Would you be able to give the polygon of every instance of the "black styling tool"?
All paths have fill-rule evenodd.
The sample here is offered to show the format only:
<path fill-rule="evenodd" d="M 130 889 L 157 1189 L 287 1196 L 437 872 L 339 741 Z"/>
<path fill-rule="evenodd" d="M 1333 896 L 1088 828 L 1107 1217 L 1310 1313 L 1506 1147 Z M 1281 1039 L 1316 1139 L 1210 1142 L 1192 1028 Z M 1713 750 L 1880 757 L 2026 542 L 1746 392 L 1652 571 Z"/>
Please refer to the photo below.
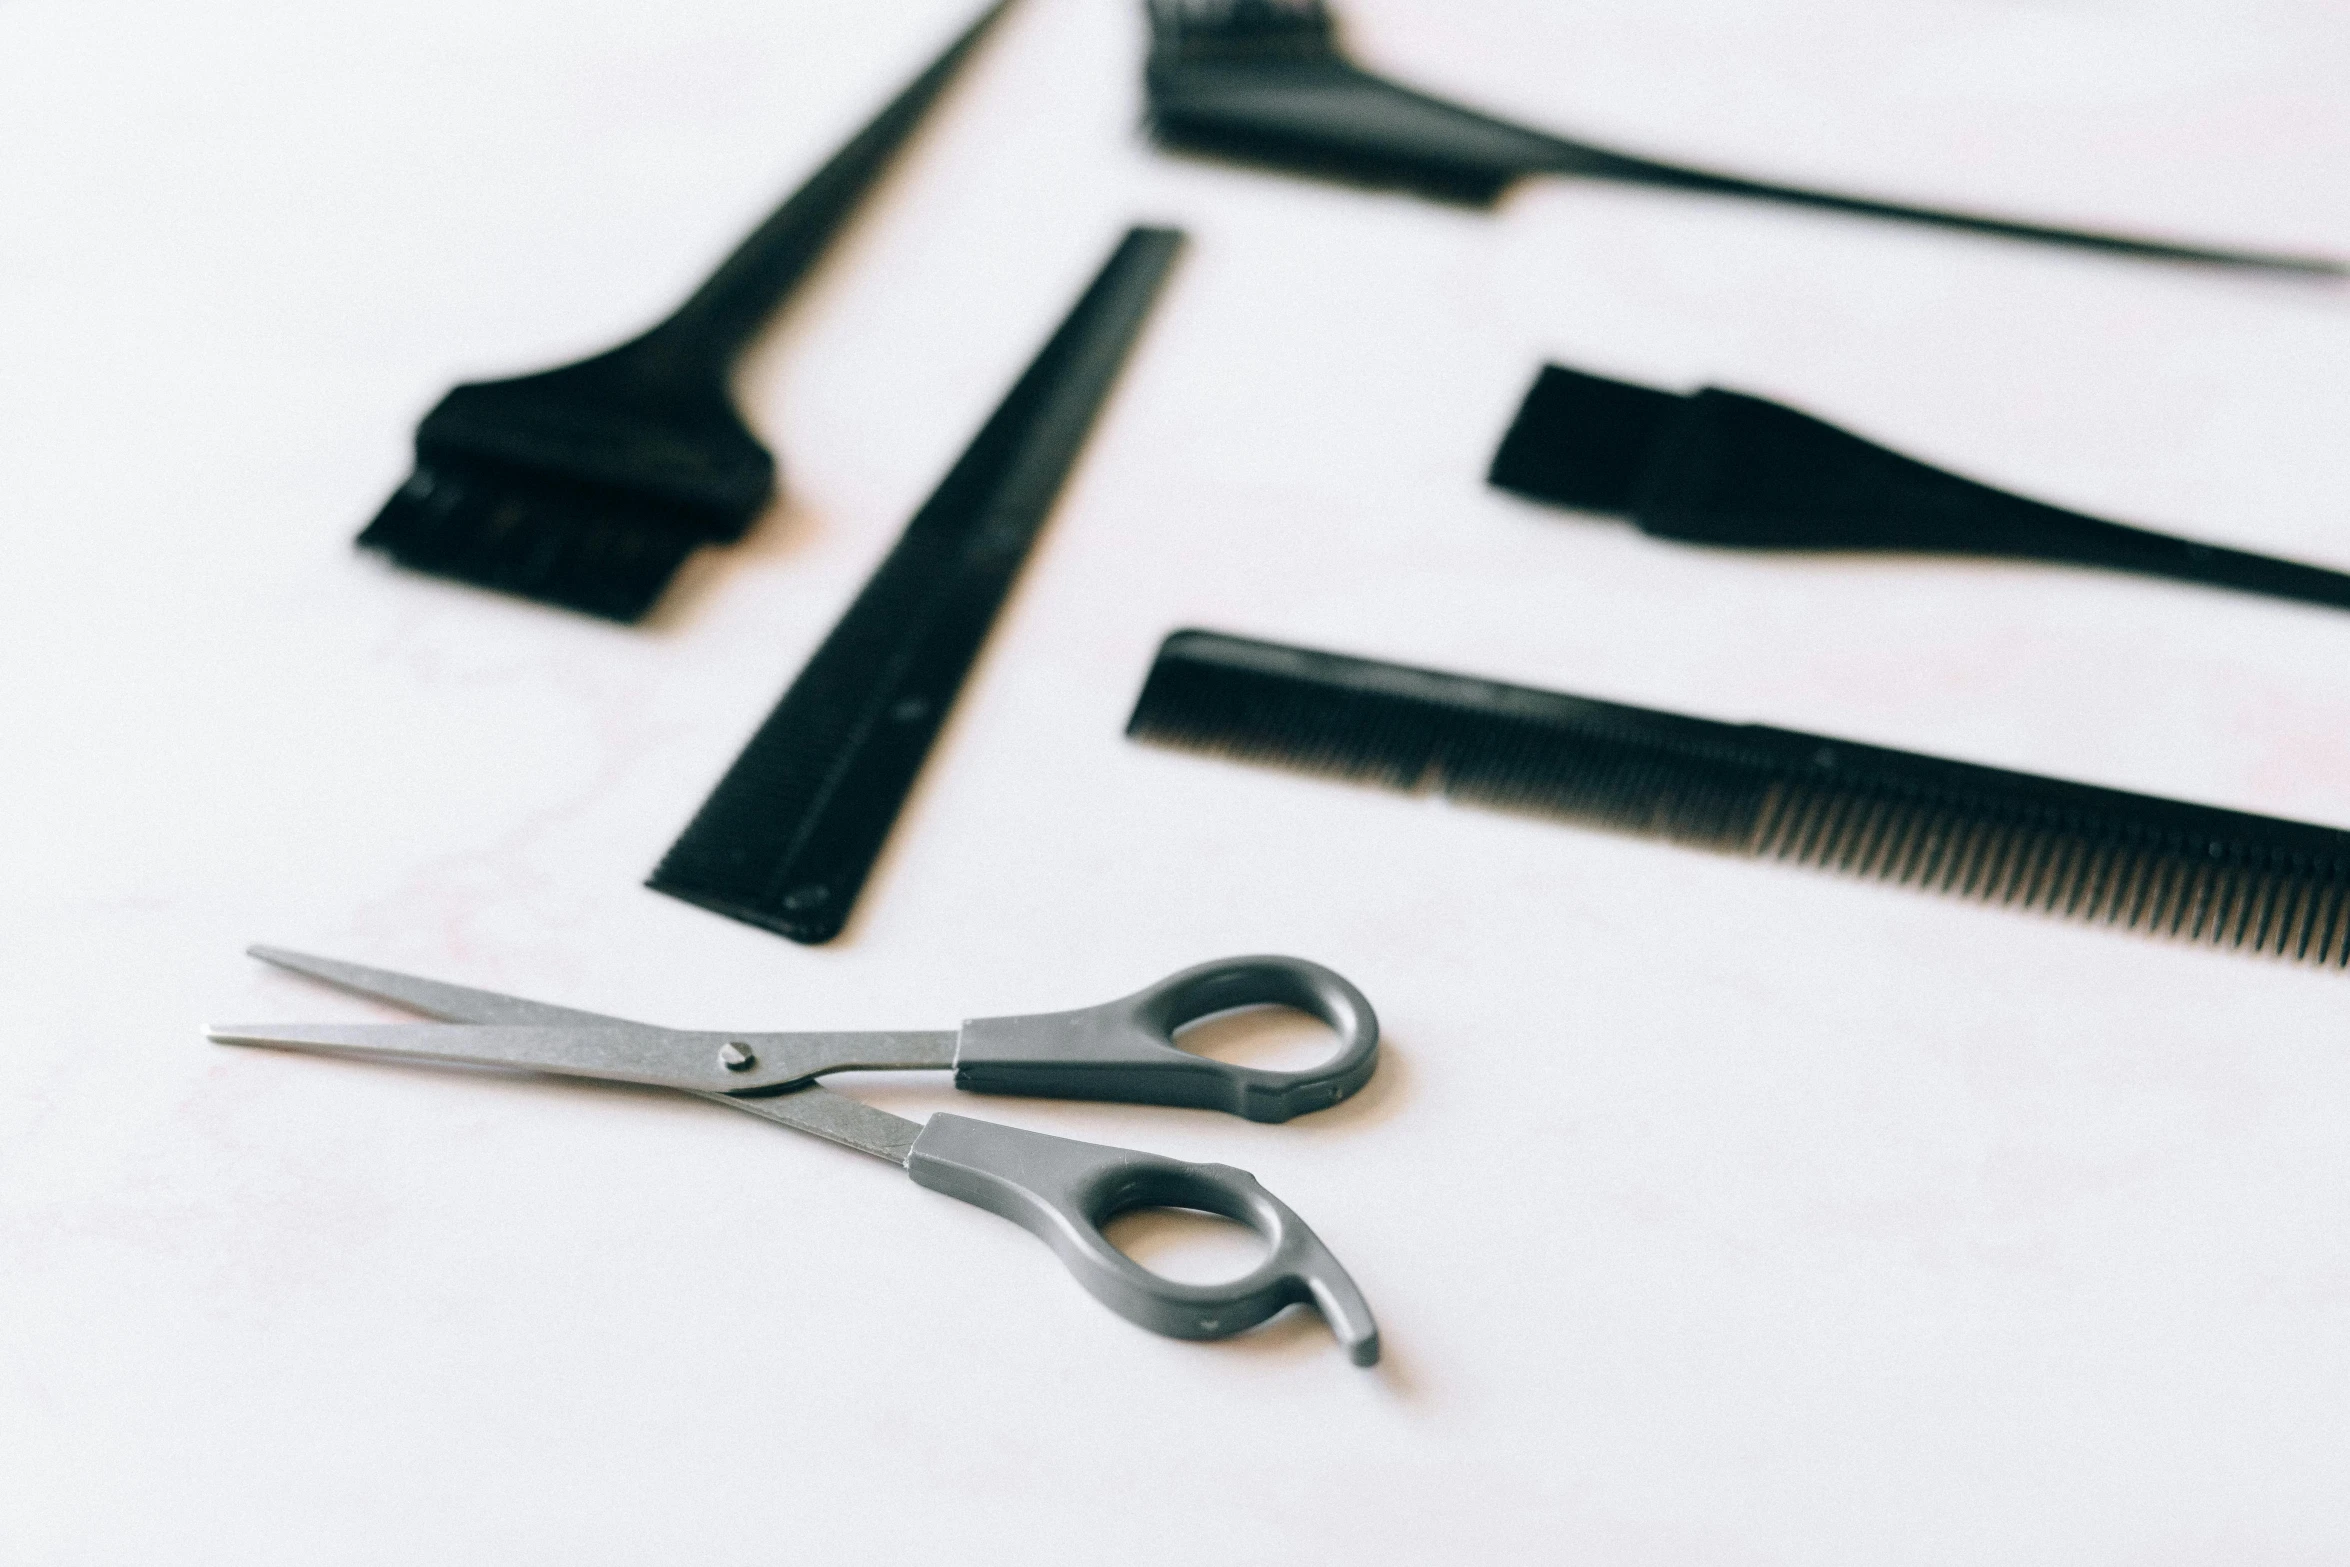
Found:
<path fill-rule="evenodd" d="M 737 542 L 772 500 L 775 459 L 744 424 L 729 387 L 734 364 L 769 317 L 813 265 L 1011 0 L 999 0 L 785 202 L 668 318 L 626 343 L 578 363 L 515 379 L 458 385 L 428 414 L 417 431 L 415 470 L 356 541 L 409 568 L 624 622 L 645 617 L 694 549 Z"/>
<path fill-rule="evenodd" d="M 1126 732 L 1141 740 L 1576 822 L 1739 855 L 1776 859 L 2124 928 L 2328 965 L 2350 965 L 2350 833 L 1754 725 L 1733 725 L 1431 671 L 1188 630 L 1165 641 Z"/>
<path fill-rule="evenodd" d="M 842 930 L 900 809 L 1161 288 L 1184 239 L 1177 230 L 1138 228 L 1129 232 L 1078 303 L 919 513 L 649 879 L 651 888 L 807 944 L 827 942 Z"/>
<path fill-rule="evenodd" d="M 1671 165 L 1520 127 L 1404 87 L 1354 66 L 1339 49 L 1334 20 L 1320 0 L 1149 0 L 1154 39 L 1146 73 L 1151 129 L 1162 145 L 1485 205 L 1522 177 L 1546 174 L 1589 177 L 1782 202 L 2144 257 L 2335 276 L 2350 275 L 2350 268 L 2338 259 L 2235 251 L 2074 230 L 1807 190 Z"/>
<path fill-rule="evenodd" d="M 1687 397 L 1551 365 L 1542 370 L 1494 459 L 1488 480 L 1497 487 L 1576 510 L 1629 516 L 1642 531 L 1661 538 L 1758 549 L 1900 552 L 2006 557 L 2121 570 L 2350 609 L 2350 575 L 2172 537 L 2065 511 L 1945 472 L 1777 403 L 1710 387 Z"/>

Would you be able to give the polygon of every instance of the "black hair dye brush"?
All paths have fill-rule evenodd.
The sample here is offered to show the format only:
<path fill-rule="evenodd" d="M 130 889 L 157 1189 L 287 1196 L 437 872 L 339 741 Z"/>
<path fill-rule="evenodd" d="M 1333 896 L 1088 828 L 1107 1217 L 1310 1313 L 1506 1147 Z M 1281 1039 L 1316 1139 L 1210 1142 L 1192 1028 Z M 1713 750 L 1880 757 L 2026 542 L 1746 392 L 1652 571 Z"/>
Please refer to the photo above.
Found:
<path fill-rule="evenodd" d="M 428 414 L 416 433 L 415 470 L 356 541 L 410 568 L 627 623 L 645 616 L 694 549 L 738 541 L 767 506 L 775 488 L 774 458 L 746 426 L 733 401 L 729 380 L 735 362 L 785 296 L 805 276 L 1011 0 L 997 0 L 910 85 L 748 237 L 675 313 L 638 337 L 584 361 L 520 378 L 457 386 Z"/>
<path fill-rule="evenodd" d="M 1803 189 L 1671 165 L 1520 127 L 1406 88 L 1355 66 L 1340 52 L 1333 18 L 1321 0 L 1148 0 L 1154 37 L 1146 75 L 1153 134 L 1169 147 L 1305 170 L 1371 185 L 1409 188 L 1448 199 L 1486 205 L 1523 176 L 1545 174 L 1580 176 L 1768 200 L 2150 258 L 2333 276 L 2350 275 L 2350 266 L 2337 259 L 2236 251 L 2074 230 Z"/>
<path fill-rule="evenodd" d="M 1493 461 L 1488 481 L 1498 488 L 1581 511 L 1625 516 L 1654 537 L 1742 548 L 1848 552 L 1902 552 L 2020 559 L 2124 571 L 2338 608 L 2350 608 L 2350 575 L 2157 533 L 2066 511 L 1932 467 L 1778 403 L 1711 387 L 1685 396 L 1550 365 L 1542 370 Z"/>

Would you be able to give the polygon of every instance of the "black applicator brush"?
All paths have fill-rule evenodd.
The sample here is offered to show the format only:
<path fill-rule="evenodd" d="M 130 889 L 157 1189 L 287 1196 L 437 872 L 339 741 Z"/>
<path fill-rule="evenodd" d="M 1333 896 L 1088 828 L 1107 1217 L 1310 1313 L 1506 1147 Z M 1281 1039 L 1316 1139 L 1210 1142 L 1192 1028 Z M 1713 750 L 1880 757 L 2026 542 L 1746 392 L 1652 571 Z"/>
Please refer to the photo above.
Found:
<path fill-rule="evenodd" d="M 1488 480 L 1499 488 L 1578 510 L 1627 516 L 1651 536 L 1732 547 L 1949 554 L 2013 558 L 2111 569 L 2350 609 L 2350 576 L 2104 521 L 2020 497 L 1930 466 L 1780 404 L 1714 388 L 1683 396 L 1551 365 L 1543 369 L 1494 459 Z"/>
<path fill-rule="evenodd" d="M 2350 275 L 2350 266 L 2331 258 L 2241 252 L 2074 230 L 1814 191 L 1669 165 L 1520 127 L 1403 87 L 1358 68 L 1341 54 L 1332 17 L 1320 0 L 1149 0 L 1154 37 L 1147 73 L 1152 133 L 1167 146 L 1301 169 L 1374 185 L 1411 187 L 1452 200 L 1488 204 L 1521 177 L 1540 174 L 1575 175 L 1776 201 L 2151 258 L 2334 276 Z"/>
<path fill-rule="evenodd" d="M 1011 0 L 999 0 L 754 232 L 673 315 L 627 343 L 576 364 L 513 379 L 457 386 L 428 414 L 416 433 L 416 469 L 356 541 L 408 567 L 626 623 L 643 618 L 694 549 L 738 541 L 770 502 L 775 486 L 774 458 L 743 423 L 728 385 L 734 363 L 781 301 L 803 278 Z"/>

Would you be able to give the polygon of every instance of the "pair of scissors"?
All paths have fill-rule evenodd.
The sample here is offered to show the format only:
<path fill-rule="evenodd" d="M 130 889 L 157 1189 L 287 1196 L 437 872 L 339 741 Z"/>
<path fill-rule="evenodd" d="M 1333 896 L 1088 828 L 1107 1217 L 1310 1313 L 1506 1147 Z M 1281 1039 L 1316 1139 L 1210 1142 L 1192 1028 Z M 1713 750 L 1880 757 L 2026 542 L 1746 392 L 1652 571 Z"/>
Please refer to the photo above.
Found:
<path fill-rule="evenodd" d="M 502 1067 L 681 1090 L 894 1162 L 918 1184 L 1008 1217 L 1047 1242 L 1085 1290 L 1137 1325 L 1180 1339 L 1224 1339 L 1254 1327 L 1292 1304 L 1312 1303 L 1359 1366 L 1377 1363 L 1380 1342 L 1371 1313 L 1351 1278 L 1304 1221 L 1244 1171 L 1065 1139 L 942 1112 L 919 1124 L 826 1089 L 815 1080 L 835 1071 L 953 1070 L 960 1090 L 1212 1109 L 1273 1123 L 1337 1103 L 1365 1085 L 1376 1067 L 1379 1028 L 1367 998 L 1336 972 L 1293 957 L 1241 957 L 1196 966 L 1122 1000 L 1075 1012 L 967 1021 L 958 1030 L 932 1032 L 720 1033 L 673 1030 L 258 945 L 252 957 L 440 1021 L 418 1024 L 212 1026 L 208 1038 L 223 1043 Z M 1121 1213 L 1154 1208 L 1195 1209 L 1243 1223 L 1267 1242 L 1268 1256 L 1247 1275 L 1220 1285 L 1179 1284 L 1142 1268 L 1114 1246 L 1101 1226 Z M 1175 1031 L 1212 1014 L 1267 1004 L 1316 1016 L 1340 1036 L 1338 1055 L 1313 1070 L 1280 1073 L 1218 1062 L 1177 1047 Z"/>

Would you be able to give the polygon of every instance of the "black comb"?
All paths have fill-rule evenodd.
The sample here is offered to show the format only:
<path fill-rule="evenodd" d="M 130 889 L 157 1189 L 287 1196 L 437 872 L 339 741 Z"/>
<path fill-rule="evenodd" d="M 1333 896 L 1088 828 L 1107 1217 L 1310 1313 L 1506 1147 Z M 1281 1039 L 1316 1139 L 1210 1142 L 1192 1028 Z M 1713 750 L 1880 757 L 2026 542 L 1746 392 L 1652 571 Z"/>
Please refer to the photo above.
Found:
<path fill-rule="evenodd" d="M 1566 820 L 1733 854 L 1782 860 L 2081 920 L 2322 964 L 2350 964 L 2350 833 L 1753 725 L 1735 725 L 1195 630 L 1166 639 L 1127 729 L 1131 738 Z"/>
<path fill-rule="evenodd" d="M 772 500 L 776 462 L 739 416 L 728 381 L 735 361 L 787 293 L 803 278 L 1010 0 L 1000 0 L 755 231 L 675 313 L 637 338 L 585 361 L 520 378 L 457 386 L 427 415 L 416 433 L 416 469 L 356 541 L 409 568 L 624 622 L 644 617 L 694 549 L 738 541 Z"/>
<path fill-rule="evenodd" d="M 827 942 L 842 931 L 893 823 L 1182 246 L 1179 231 L 1140 228 L 1130 231 L 1081 299 L 905 532 L 650 878 L 651 888 L 805 943 Z"/>
<path fill-rule="evenodd" d="M 2337 259 L 2238 251 L 2077 230 L 1815 191 L 1666 164 L 1521 127 L 1424 94 L 1364 71 L 1343 57 L 1332 17 L 1320 0 L 1149 0 L 1154 41 L 1146 72 L 1152 132 L 1162 145 L 1481 205 L 1492 202 L 1521 177 L 1542 174 L 1582 176 L 1779 202 L 2151 258 L 2334 276 L 2350 274 Z"/>
<path fill-rule="evenodd" d="M 1652 536 L 1735 547 L 1956 554 L 2026 559 L 2125 571 L 2350 609 L 2350 575 L 2164 535 L 2065 511 L 1944 472 L 1778 403 L 1712 388 L 1685 397 L 1552 365 L 1543 369 L 1494 459 L 1488 479 L 1497 487 L 1573 509 L 1627 516 Z"/>

